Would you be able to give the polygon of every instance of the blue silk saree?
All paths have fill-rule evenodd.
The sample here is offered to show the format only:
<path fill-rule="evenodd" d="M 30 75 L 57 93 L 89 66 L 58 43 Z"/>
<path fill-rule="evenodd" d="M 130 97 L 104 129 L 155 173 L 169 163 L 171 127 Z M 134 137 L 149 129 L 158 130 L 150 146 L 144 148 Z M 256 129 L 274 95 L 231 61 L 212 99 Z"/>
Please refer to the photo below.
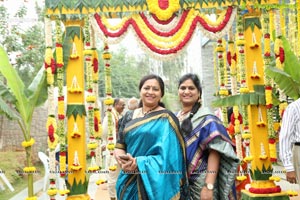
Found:
<path fill-rule="evenodd" d="M 207 171 L 207 163 L 209 152 L 209 150 L 216 150 L 220 155 L 220 164 L 217 179 L 214 185 L 214 200 L 224 199 L 235 199 L 235 180 L 237 168 L 239 164 L 239 160 L 236 155 L 234 149 L 234 145 L 228 135 L 226 130 L 221 121 L 206 108 L 200 108 L 196 114 L 192 117 L 193 131 L 188 135 L 184 136 L 186 147 L 186 153 L 188 165 L 188 174 L 190 187 L 191 199 L 194 200 L 200 199 L 200 193 L 204 185 Z"/>
<path fill-rule="evenodd" d="M 181 190 L 187 183 L 187 175 L 186 170 L 184 141 L 179 131 L 179 122 L 174 114 L 167 110 L 163 110 L 159 111 L 153 112 L 143 117 L 130 120 L 126 119 L 130 113 L 125 115 L 121 121 L 118 141 L 115 148 L 123 149 L 128 153 L 135 157 L 138 168 L 138 172 L 128 173 L 121 171 L 118 178 L 116 186 L 118 200 L 138 199 L 161 200 L 179 199 Z"/>

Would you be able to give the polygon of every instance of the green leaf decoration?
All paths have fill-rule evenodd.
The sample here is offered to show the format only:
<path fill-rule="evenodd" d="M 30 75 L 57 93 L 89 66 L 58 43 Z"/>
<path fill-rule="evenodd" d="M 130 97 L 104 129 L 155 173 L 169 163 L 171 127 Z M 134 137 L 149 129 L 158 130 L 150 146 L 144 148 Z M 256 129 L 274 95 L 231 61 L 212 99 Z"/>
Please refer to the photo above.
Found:
<path fill-rule="evenodd" d="M 74 195 L 86 194 L 87 193 L 88 185 L 89 182 L 87 178 L 86 177 L 84 182 L 82 183 L 81 179 L 77 184 L 77 182 L 75 178 L 74 176 L 73 185 L 69 185 L 71 184 L 67 181 L 66 180 L 66 185 L 67 187 L 70 191 L 69 195 L 71 196 Z"/>
<path fill-rule="evenodd" d="M 300 96 L 300 84 L 293 79 L 290 74 L 287 73 L 275 67 L 269 67 L 265 69 L 265 72 L 267 76 L 274 80 L 274 81 L 283 92 L 288 96 L 294 99 L 295 100 L 299 98 Z"/>
<path fill-rule="evenodd" d="M 282 37 L 283 45 L 285 53 L 284 70 L 287 73 L 297 82 L 300 83 L 300 63 L 298 58 L 292 50 L 288 41 L 285 37 Z"/>
<path fill-rule="evenodd" d="M 245 18 L 245 30 L 247 30 L 247 28 L 251 27 L 251 30 L 254 31 L 254 27 L 257 26 L 257 28 L 261 29 L 261 23 L 259 17 L 254 17 L 249 18 Z"/>
<path fill-rule="evenodd" d="M 253 170 L 255 171 L 252 171 L 252 169 L 249 170 L 251 178 L 254 180 L 269 180 L 269 177 L 271 177 L 273 172 L 273 170 L 270 164 L 267 170 L 265 166 L 263 163 L 262 170 L 261 170 L 257 168 Z"/>
<path fill-rule="evenodd" d="M 80 38 L 81 32 L 82 31 L 80 27 L 76 26 L 68 26 L 66 29 L 66 35 L 67 39 L 68 37 L 72 38 L 73 41 L 75 37 L 76 35 L 79 39 Z"/>
<path fill-rule="evenodd" d="M 221 107 L 225 106 L 226 107 L 238 105 L 264 105 L 266 104 L 265 99 L 265 90 L 264 85 L 254 85 L 254 92 L 249 93 L 245 94 L 240 94 L 222 98 L 220 98 L 212 102 L 212 106 L 215 107 Z"/>
<path fill-rule="evenodd" d="M 64 70 L 68 64 L 68 63 L 70 56 L 73 43 L 72 45 L 72 43 L 73 39 L 71 37 L 67 37 L 65 33 L 64 35 L 63 46 L 63 54 Z"/>
<path fill-rule="evenodd" d="M 128 8 L 131 6 L 136 7 L 140 9 L 145 5 L 147 5 L 147 4 L 146 0 L 45 0 L 45 4 L 46 8 L 54 10 L 58 8 L 61 12 L 63 7 L 69 9 L 79 9 L 81 13 L 83 8 L 93 8 L 95 9 L 100 8 L 100 10 L 103 10 L 103 7 L 112 8 L 120 8 L 123 10 L 124 7 Z M 185 5 L 191 8 L 195 7 L 199 2 L 202 7 L 203 4 L 207 5 L 211 3 L 216 4 L 217 2 L 218 6 L 220 6 L 226 2 L 230 2 L 235 3 L 235 1 L 217 0 L 181 0 L 179 1 L 181 8 Z M 237 0 L 238 5 L 244 4 L 248 1 L 245 0 Z M 259 3 L 262 0 L 258 0 Z M 101 15 L 103 14 L 102 12 Z"/>
<path fill-rule="evenodd" d="M 67 109 L 66 113 L 68 118 L 70 118 L 72 115 L 76 121 L 77 115 L 80 115 L 80 117 L 85 116 L 86 116 L 86 113 L 85 106 L 81 104 L 73 104 L 71 105 L 67 105 Z"/>

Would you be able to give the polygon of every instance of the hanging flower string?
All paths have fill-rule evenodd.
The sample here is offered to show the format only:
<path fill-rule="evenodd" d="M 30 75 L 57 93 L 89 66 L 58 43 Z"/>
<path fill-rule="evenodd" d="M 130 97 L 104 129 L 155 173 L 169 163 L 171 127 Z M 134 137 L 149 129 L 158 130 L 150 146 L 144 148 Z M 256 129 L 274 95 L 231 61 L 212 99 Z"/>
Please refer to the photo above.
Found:
<path fill-rule="evenodd" d="M 77 48 L 75 42 L 73 42 L 72 45 L 72 51 L 70 57 L 71 60 L 77 60 L 79 57 L 77 50 Z"/>
<path fill-rule="evenodd" d="M 234 30 L 230 30 L 229 34 L 228 49 L 227 56 L 226 56 L 228 64 L 230 68 L 231 87 L 232 96 L 233 95 L 237 94 L 237 67 L 236 65 L 237 57 L 234 44 L 233 31 Z"/>
<path fill-rule="evenodd" d="M 76 150 L 74 153 L 74 158 L 71 168 L 73 171 L 77 171 L 82 169 L 82 165 L 81 167 L 79 160 L 78 153 Z"/>
<path fill-rule="evenodd" d="M 46 47 L 45 60 L 44 64 L 47 75 L 48 93 L 48 116 L 46 126 L 48 136 L 49 160 L 49 171 L 50 169 L 49 181 L 50 183 L 47 192 L 51 200 L 55 200 L 55 196 L 57 192 L 56 185 L 56 173 L 55 150 L 59 140 L 57 133 L 57 126 L 55 116 L 55 108 L 56 110 L 54 95 L 54 75 L 56 71 L 56 63 L 53 57 L 52 50 L 53 45 L 52 42 L 52 26 L 50 18 L 45 18 L 45 39 Z M 61 65 L 62 61 L 60 57 L 60 51 L 58 48 L 58 59 Z"/>
<path fill-rule="evenodd" d="M 77 77 L 75 75 L 72 80 L 71 86 L 68 88 L 68 92 L 73 93 L 81 93 L 83 90 L 78 83 Z"/>
<path fill-rule="evenodd" d="M 98 144 L 96 140 L 95 141 L 94 126 L 94 110 L 96 98 L 93 88 L 93 62 L 92 57 L 94 52 L 93 51 L 91 47 L 91 40 L 89 19 L 87 15 L 84 20 L 85 24 L 84 26 L 85 50 L 84 49 L 85 62 L 86 80 L 87 84 L 86 85 L 88 93 L 86 100 L 88 108 L 88 119 L 89 137 L 89 141 L 87 146 L 89 151 L 90 151 L 91 161 L 89 168 L 88 166 L 88 171 L 93 172 L 97 171 L 100 167 L 96 165 L 95 158 L 96 154 L 95 153 L 95 149 L 97 148 Z"/>
<path fill-rule="evenodd" d="M 49 160 L 50 158 L 49 164 L 49 168 L 51 173 L 50 172 L 49 179 L 49 187 L 47 191 L 48 196 L 49 194 L 50 200 L 54 200 L 56 199 L 55 197 L 58 192 L 56 185 L 56 168 L 55 155 L 55 151 L 53 150 L 51 151 L 50 149 L 49 156 Z M 50 162 L 53 159 L 54 162 Z"/>
<path fill-rule="evenodd" d="M 98 91 L 99 68 L 98 63 L 98 55 L 97 51 L 96 46 L 95 32 L 92 26 L 90 26 L 90 30 L 91 30 L 90 34 L 91 46 L 93 52 L 92 55 L 92 87 L 95 98 L 93 117 L 93 127 L 94 137 L 97 144 L 97 145 L 96 149 L 92 150 L 91 149 L 90 155 L 91 157 L 95 157 L 95 165 L 92 166 L 98 166 L 100 170 L 102 167 L 102 147 L 101 149 L 102 143 L 102 134 L 103 130 L 101 122 L 101 112 L 100 107 L 98 103 L 99 102 L 98 97 L 99 96 Z"/>
<path fill-rule="evenodd" d="M 260 79 L 260 75 L 258 73 L 256 62 L 255 60 L 253 63 L 252 72 L 251 77 L 250 75 L 251 79 L 255 80 Z"/>
<path fill-rule="evenodd" d="M 299 43 L 298 42 L 296 38 L 299 33 L 297 30 L 297 22 L 296 9 L 292 8 L 290 8 L 287 10 L 288 14 L 288 20 L 289 24 L 287 33 L 287 37 L 290 42 L 288 43 L 291 45 L 291 49 L 295 52 L 295 55 L 299 56 L 299 51 L 296 50 L 298 49 L 297 47 Z M 295 4 L 296 6 L 296 1 L 294 0 L 290 0 L 289 4 L 294 7 Z M 299 7 L 299 4 L 297 4 L 297 7 Z M 298 34 L 295 34 L 296 33 Z"/>
<path fill-rule="evenodd" d="M 109 166 L 109 170 L 114 171 L 116 170 L 116 166 L 114 162 L 113 153 L 115 147 L 114 140 L 114 127 L 112 110 L 112 106 L 114 101 L 112 98 L 112 94 L 111 75 L 111 70 L 109 62 L 110 62 L 111 56 L 111 55 L 108 50 L 109 50 L 107 43 L 104 48 L 104 52 L 102 55 L 103 60 L 104 58 L 105 64 L 105 82 L 106 98 L 104 102 L 104 103 L 107 107 L 108 128 L 107 139 L 107 147 L 106 147 L 109 151 L 108 160 Z"/>
<path fill-rule="evenodd" d="M 55 20 L 56 40 L 56 55 L 57 63 L 56 61 L 57 71 L 57 77 L 58 97 L 57 116 L 58 120 L 57 125 L 57 134 L 59 138 L 59 143 L 60 147 L 59 152 L 59 168 L 60 176 L 65 178 L 67 169 L 66 164 L 66 157 L 67 151 L 66 153 L 67 148 L 65 130 L 64 125 L 65 127 L 65 110 L 64 93 L 63 89 L 64 85 L 64 67 L 63 58 L 62 37 L 61 22 L 59 19 Z"/>
<path fill-rule="evenodd" d="M 227 96 L 229 95 L 228 88 L 227 90 L 225 83 L 226 85 L 226 75 L 225 77 L 226 66 L 224 60 L 224 55 L 225 49 L 222 43 L 222 39 L 220 39 L 216 42 L 218 43 L 217 46 L 215 50 L 217 54 L 218 68 L 219 77 L 220 81 L 219 90 L 219 95 L 222 96 Z"/>
<path fill-rule="evenodd" d="M 266 160 L 268 157 L 266 154 L 264 145 L 263 144 L 262 142 L 260 145 L 260 154 L 259 158 L 262 160 Z"/>
<path fill-rule="evenodd" d="M 243 145 L 245 149 L 245 156 L 243 160 L 244 162 L 249 163 L 253 160 L 253 156 L 250 153 L 250 143 L 252 136 L 251 132 L 250 134 L 249 126 L 248 115 L 247 106 L 242 106 L 242 110 L 241 113 L 243 113 L 243 122 L 244 124 L 242 137 L 243 139 Z"/>
<path fill-rule="evenodd" d="M 282 34 L 281 23 L 277 23 L 282 21 L 280 21 L 281 14 L 278 9 L 275 9 L 274 13 L 275 17 L 274 18 L 273 23 L 275 26 L 275 31 L 276 37 L 274 46 L 274 50 L 276 59 L 276 67 L 283 70 L 283 66 L 284 62 L 285 54 L 282 43 Z M 275 132 L 272 125 L 272 127 L 270 127 L 269 142 L 270 154 L 272 154 L 271 159 L 272 162 L 277 162 L 276 141 L 276 137 Z M 287 103 L 287 97 L 282 90 L 278 88 L 278 85 L 276 85 L 276 88 L 279 94 L 279 102 L 280 100 L 279 109 L 280 113 L 279 114 L 281 118 L 283 113 L 283 112 L 286 107 Z M 273 120 L 273 117 L 272 119 L 269 120 Z"/>
<path fill-rule="evenodd" d="M 260 127 L 265 127 L 266 125 L 266 123 L 263 118 L 262 111 L 260 106 L 258 106 L 258 119 L 256 123 L 257 126 Z"/>
<path fill-rule="evenodd" d="M 82 134 L 81 133 L 79 130 L 78 126 L 76 122 L 74 122 L 73 127 L 73 132 L 72 130 L 71 137 L 74 138 L 80 138 Z"/>
<path fill-rule="evenodd" d="M 272 163 L 276 163 L 277 161 L 276 138 L 276 137 L 273 124 L 274 124 L 273 117 L 274 110 L 273 105 L 272 92 L 273 94 L 273 83 L 271 79 L 267 76 L 265 74 L 264 78 L 265 82 L 265 92 L 266 106 L 267 112 L 268 134 L 268 140 L 269 148 L 270 160 Z M 263 56 L 264 64 L 264 69 L 270 67 L 271 57 L 270 35 L 269 31 L 270 31 L 269 25 L 270 23 L 268 11 L 264 10 L 262 14 L 263 20 L 264 43 L 264 58 Z"/>
<path fill-rule="evenodd" d="M 245 61 L 245 44 L 243 22 L 242 15 L 240 14 L 238 15 L 237 24 L 237 30 L 238 32 L 236 44 L 237 46 L 237 54 L 238 52 L 237 59 L 237 71 L 241 71 L 240 72 L 238 75 L 238 79 L 240 82 L 240 93 L 248 93 L 249 91 L 249 89 L 246 82 L 246 78 Z"/>
<path fill-rule="evenodd" d="M 285 57 L 285 54 L 282 42 L 282 35 L 281 28 L 282 24 L 279 22 L 281 22 L 280 18 L 282 17 L 280 12 L 276 8 L 275 13 L 275 23 L 274 21 L 275 27 L 276 38 L 275 40 L 274 49 L 276 60 L 276 67 L 280 68 L 278 69 L 283 69 L 283 65 Z"/>

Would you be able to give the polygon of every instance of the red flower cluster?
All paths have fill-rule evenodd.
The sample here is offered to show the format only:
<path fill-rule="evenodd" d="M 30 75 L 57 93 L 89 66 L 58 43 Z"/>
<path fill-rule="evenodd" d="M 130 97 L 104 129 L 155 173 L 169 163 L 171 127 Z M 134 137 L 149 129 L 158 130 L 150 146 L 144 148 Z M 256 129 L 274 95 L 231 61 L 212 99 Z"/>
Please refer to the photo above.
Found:
<path fill-rule="evenodd" d="M 249 188 L 249 190 L 251 193 L 260 194 L 266 194 L 277 193 L 281 192 L 281 190 L 280 186 L 275 186 L 277 187 L 267 188 Z"/>

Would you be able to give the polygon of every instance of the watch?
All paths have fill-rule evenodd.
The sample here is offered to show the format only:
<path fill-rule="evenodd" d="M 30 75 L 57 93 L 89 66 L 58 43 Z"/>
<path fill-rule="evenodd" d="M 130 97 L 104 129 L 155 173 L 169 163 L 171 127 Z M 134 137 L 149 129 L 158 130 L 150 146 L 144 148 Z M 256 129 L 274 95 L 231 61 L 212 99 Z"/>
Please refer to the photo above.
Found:
<path fill-rule="evenodd" d="M 210 183 L 205 183 L 204 186 L 209 190 L 213 190 L 214 189 L 214 185 Z"/>

